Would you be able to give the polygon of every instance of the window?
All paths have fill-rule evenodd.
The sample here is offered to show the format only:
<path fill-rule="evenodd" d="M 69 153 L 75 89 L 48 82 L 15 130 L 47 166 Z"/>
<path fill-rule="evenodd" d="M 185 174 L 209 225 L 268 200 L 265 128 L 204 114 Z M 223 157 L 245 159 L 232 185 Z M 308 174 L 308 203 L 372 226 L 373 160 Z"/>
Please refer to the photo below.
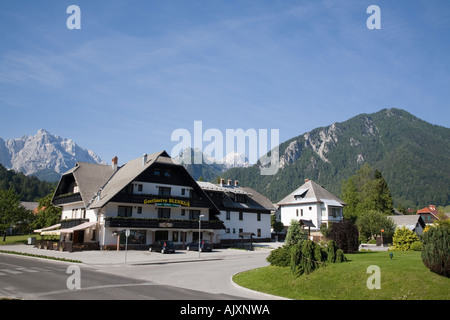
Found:
<path fill-rule="evenodd" d="M 142 214 L 142 207 L 138 206 L 140 207 L 137 207 L 137 212 L 138 214 Z"/>
<path fill-rule="evenodd" d="M 239 212 L 239 220 L 243 220 L 243 212 Z"/>
<path fill-rule="evenodd" d="M 200 215 L 200 210 L 189 210 L 189 219 L 194 220 L 198 220 Z"/>
<path fill-rule="evenodd" d="M 163 218 L 165 219 L 169 219 L 170 217 L 170 208 L 158 208 L 158 218 L 163 219 Z"/>
<path fill-rule="evenodd" d="M 130 206 L 118 206 L 118 217 L 131 217 L 132 215 L 132 207 Z"/>
<path fill-rule="evenodd" d="M 231 215 L 230 211 L 226 211 L 226 220 L 230 220 L 230 215 Z"/>
<path fill-rule="evenodd" d="M 299 215 L 299 211 L 300 210 L 296 209 L 296 214 L 297 218 Z"/>
<path fill-rule="evenodd" d="M 257 237 L 261 237 L 261 229 L 257 229 Z"/>
<path fill-rule="evenodd" d="M 181 188 L 181 195 L 184 196 L 185 195 L 185 191 L 186 189 L 185 188 Z"/>
<path fill-rule="evenodd" d="M 186 210 L 185 209 L 181 209 L 181 216 L 185 216 L 185 212 Z"/>
<path fill-rule="evenodd" d="M 257 213 L 257 221 L 261 221 L 261 213 Z"/>
<path fill-rule="evenodd" d="M 142 184 L 138 184 L 138 191 L 141 192 L 143 191 L 143 185 Z"/>
<path fill-rule="evenodd" d="M 160 176 L 161 174 L 162 173 L 158 170 L 154 170 L 154 172 L 153 172 L 155 176 Z"/>
<path fill-rule="evenodd" d="M 171 188 L 169 187 L 163 187 L 159 186 L 158 191 L 158 195 L 161 196 L 170 196 L 171 194 Z"/>
<path fill-rule="evenodd" d="M 172 234 L 172 241 L 174 242 L 178 242 L 179 240 L 178 241 L 179 237 L 179 232 L 177 231 L 173 231 Z"/>
<path fill-rule="evenodd" d="M 226 228 L 226 233 L 230 233 L 230 228 Z"/>
<path fill-rule="evenodd" d="M 303 218 L 303 209 L 301 209 L 301 215 Z"/>
<path fill-rule="evenodd" d="M 243 229 L 241 228 L 239 228 L 239 234 L 242 233 L 243 233 Z"/>
<path fill-rule="evenodd" d="M 246 195 L 240 194 L 236 194 L 235 197 L 235 202 L 244 203 L 246 203 Z"/>
<path fill-rule="evenodd" d="M 164 176 L 167 177 L 171 177 L 171 172 L 169 171 L 164 171 Z"/>

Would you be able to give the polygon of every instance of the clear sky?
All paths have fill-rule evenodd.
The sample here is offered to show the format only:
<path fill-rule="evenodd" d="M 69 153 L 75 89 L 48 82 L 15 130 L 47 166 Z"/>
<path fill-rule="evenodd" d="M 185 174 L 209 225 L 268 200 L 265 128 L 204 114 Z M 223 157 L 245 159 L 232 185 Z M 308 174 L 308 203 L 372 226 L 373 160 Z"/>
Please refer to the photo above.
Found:
<path fill-rule="evenodd" d="M 142 155 L 166 149 L 169 153 L 177 143 L 170 140 L 171 134 L 176 128 L 184 128 L 192 132 L 195 119 L 203 121 L 203 129 L 216 128 L 225 133 L 225 129 L 279 129 L 281 142 L 315 128 L 346 120 L 360 113 L 370 113 L 392 107 L 404 109 L 426 121 L 447 127 L 450 123 L 450 0 L 421 1 L 365 0 L 344 1 L 324 0 L 141 0 L 115 1 L 71 0 L 35 1 L 1 0 L 0 8 L 0 137 L 6 139 L 35 134 L 41 127 L 59 136 L 72 139 L 82 147 L 93 150 L 108 163 L 117 154 L 120 164 Z M 81 8 L 81 30 L 68 30 L 66 23 L 70 15 L 65 10 L 73 3 Z M 381 30 L 369 30 L 365 22 L 371 15 L 365 12 L 370 5 L 377 5 L 381 10 Z"/>

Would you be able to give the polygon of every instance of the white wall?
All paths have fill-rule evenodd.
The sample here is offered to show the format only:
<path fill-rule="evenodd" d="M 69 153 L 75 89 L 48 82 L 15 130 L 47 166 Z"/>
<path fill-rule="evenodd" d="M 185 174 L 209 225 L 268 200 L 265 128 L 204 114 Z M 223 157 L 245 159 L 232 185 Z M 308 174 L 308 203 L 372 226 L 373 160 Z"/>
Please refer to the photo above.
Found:
<path fill-rule="evenodd" d="M 255 238 L 271 238 L 271 221 L 270 214 L 260 214 L 260 221 L 258 221 L 258 214 L 256 213 L 243 212 L 243 219 L 239 221 L 239 212 L 235 211 L 230 211 L 230 218 L 228 221 L 226 211 L 221 211 L 218 218 L 223 221 L 227 230 L 221 230 L 220 237 L 222 239 L 240 239 L 239 234 L 239 229 L 242 229 L 243 232 L 252 232 L 255 234 Z M 262 230 L 261 231 L 261 235 L 262 236 L 258 237 L 258 229 Z M 229 232 L 226 231 L 229 229 Z"/>
<path fill-rule="evenodd" d="M 186 186 L 171 185 L 169 184 L 155 183 L 135 181 L 131 183 L 134 184 L 133 189 L 133 194 L 141 194 L 158 195 L 158 187 L 170 187 L 171 189 L 171 196 L 180 197 L 184 197 L 188 198 L 189 196 L 189 190 L 192 190 L 193 188 Z M 142 191 L 138 191 L 138 185 L 142 185 Z M 185 190 L 185 194 L 183 196 L 182 192 L 182 188 L 183 189 Z"/>
<path fill-rule="evenodd" d="M 298 220 L 302 219 L 307 220 L 312 220 L 312 223 L 317 227 L 314 229 L 319 229 L 321 222 L 321 216 L 322 212 L 320 203 L 308 203 L 306 204 L 302 204 L 284 205 L 280 207 L 281 217 L 281 221 L 285 227 L 289 226 L 292 219 Z M 301 213 L 303 209 L 303 214 Z"/>

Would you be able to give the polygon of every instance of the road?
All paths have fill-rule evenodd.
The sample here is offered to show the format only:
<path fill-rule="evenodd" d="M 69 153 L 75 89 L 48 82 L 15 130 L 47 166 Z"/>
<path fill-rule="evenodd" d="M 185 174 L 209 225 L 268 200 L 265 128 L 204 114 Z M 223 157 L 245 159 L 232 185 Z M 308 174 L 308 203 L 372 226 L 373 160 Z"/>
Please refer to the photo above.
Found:
<path fill-rule="evenodd" d="M 169 272 L 176 272 L 176 265 L 179 270 L 184 270 L 182 264 L 145 266 L 146 265 L 104 266 L 92 266 L 25 257 L 0 253 L 0 297 L 13 297 L 22 299 L 41 300 L 50 300 L 54 299 L 63 300 L 134 300 L 149 299 L 168 300 L 172 299 L 183 300 L 244 299 L 240 296 L 197 290 L 198 286 L 194 285 L 189 288 L 189 284 L 177 286 L 176 282 L 171 284 L 164 280 L 164 273 L 170 278 Z M 76 275 L 79 274 L 80 289 L 69 289 L 77 283 Z M 67 269 L 72 265 L 80 268 L 78 273 Z M 193 264 L 201 267 L 202 263 L 186 263 L 191 269 Z M 192 269 L 188 274 L 192 276 Z M 105 268 L 109 272 L 104 272 Z"/>

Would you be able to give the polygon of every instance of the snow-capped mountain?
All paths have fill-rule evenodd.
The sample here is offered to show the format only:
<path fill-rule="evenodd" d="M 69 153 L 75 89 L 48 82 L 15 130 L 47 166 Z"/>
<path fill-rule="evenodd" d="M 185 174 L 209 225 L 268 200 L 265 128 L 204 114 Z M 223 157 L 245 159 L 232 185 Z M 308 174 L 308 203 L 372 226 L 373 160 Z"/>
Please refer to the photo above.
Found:
<path fill-rule="evenodd" d="M 27 175 L 38 175 L 43 172 L 47 174 L 52 173 L 57 176 L 63 173 L 74 166 L 77 161 L 95 163 L 105 163 L 93 151 L 84 149 L 76 144 L 72 139 L 62 138 L 43 129 L 40 129 L 35 136 L 23 136 L 19 138 L 4 140 L 0 137 L 0 164 L 9 169 L 22 172 Z"/>
<path fill-rule="evenodd" d="M 235 167 L 246 167 L 250 166 L 248 159 L 245 154 L 240 153 L 233 151 L 228 154 L 220 161 L 227 169 Z"/>

